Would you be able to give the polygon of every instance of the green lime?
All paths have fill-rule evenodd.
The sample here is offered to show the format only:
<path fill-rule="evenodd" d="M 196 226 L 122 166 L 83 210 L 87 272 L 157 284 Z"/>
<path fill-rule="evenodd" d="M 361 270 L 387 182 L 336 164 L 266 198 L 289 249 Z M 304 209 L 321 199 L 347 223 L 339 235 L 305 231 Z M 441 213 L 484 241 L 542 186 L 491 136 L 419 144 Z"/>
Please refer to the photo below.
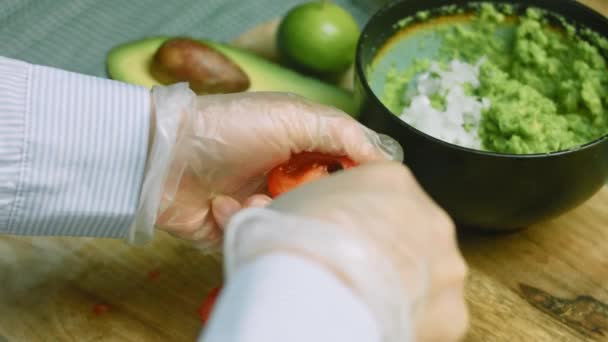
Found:
<path fill-rule="evenodd" d="M 359 35 L 359 28 L 353 17 L 344 9 L 328 1 L 303 3 L 290 10 L 283 19 L 280 24 L 277 35 L 277 45 L 282 58 L 288 62 L 308 70 L 320 73 L 336 73 L 344 71 L 353 63 L 356 45 Z"/>

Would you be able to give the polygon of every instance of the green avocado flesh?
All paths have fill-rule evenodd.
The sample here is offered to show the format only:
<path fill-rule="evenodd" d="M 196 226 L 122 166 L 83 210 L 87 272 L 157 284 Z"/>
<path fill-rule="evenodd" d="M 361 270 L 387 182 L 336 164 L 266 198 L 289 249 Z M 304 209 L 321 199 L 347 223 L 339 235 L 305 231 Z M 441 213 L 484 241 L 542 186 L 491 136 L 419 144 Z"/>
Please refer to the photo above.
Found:
<path fill-rule="evenodd" d="M 376 82 L 375 90 L 385 105 L 399 116 L 409 104 L 405 94 L 418 74 L 427 70 L 433 60 L 443 66 L 454 59 L 474 64 L 484 59 L 479 69 L 479 86 L 467 90 L 473 96 L 489 100 L 489 107 L 483 110 L 479 124 L 478 136 L 483 150 L 512 154 L 547 153 L 575 148 L 600 138 L 608 134 L 608 68 L 605 57 L 608 42 L 596 33 L 570 25 L 562 18 L 533 7 L 516 16 L 512 7 L 500 8 L 484 3 L 475 14 L 460 14 L 434 19 L 434 23 L 422 23 L 419 28 L 409 27 L 385 53 L 379 55 L 367 75 Z M 441 108 L 444 99 L 431 99 L 434 107 Z M 412 40 L 408 48 L 402 46 L 397 57 L 397 44 L 405 45 L 407 40 Z M 416 18 L 405 18 L 400 25 L 410 25 Z M 399 58 L 409 60 L 398 66 Z M 393 58 L 392 66 L 385 61 Z M 415 45 L 417 50 L 412 57 L 412 50 Z"/>
<path fill-rule="evenodd" d="M 306 76 L 285 68 L 245 51 L 222 44 L 204 40 L 199 40 L 205 44 L 212 47 L 223 54 L 239 66 L 249 77 L 251 85 L 248 91 L 268 91 L 293 93 L 322 104 L 336 107 L 352 115 L 357 111 L 352 93 L 345 90 Z M 161 83 L 153 78 L 149 70 L 154 54 L 158 49 L 169 37 L 154 37 L 128 43 L 114 48 L 109 53 L 107 57 L 107 71 L 112 79 L 150 88 Z"/>

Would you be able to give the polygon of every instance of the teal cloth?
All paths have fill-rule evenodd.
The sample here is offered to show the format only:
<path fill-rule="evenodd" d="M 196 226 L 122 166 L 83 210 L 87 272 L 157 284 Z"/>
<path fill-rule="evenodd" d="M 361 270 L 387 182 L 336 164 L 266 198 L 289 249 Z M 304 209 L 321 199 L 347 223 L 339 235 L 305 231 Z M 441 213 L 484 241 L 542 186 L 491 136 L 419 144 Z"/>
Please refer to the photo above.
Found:
<path fill-rule="evenodd" d="M 109 50 L 116 45 L 147 36 L 162 35 L 186 35 L 222 41 L 229 41 L 248 29 L 263 21 L 282 15 L 295 5 L 305 1 L 291 0 L 179 0 L 175 1 L 159 0 L 0 0 L 0 55 L 96 76 L 106 76 L 105 57 Z M 348 9 L 362 26 L 382 0 L 336 0 L 335 2 Z"/>

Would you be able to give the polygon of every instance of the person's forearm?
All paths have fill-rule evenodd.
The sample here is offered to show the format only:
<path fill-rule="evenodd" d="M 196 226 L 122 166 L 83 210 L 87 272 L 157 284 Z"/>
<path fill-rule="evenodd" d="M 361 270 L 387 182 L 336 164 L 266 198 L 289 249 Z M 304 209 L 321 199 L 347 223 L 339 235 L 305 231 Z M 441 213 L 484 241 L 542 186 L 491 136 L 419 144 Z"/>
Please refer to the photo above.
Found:
<path fill-rule="evenodd" d="M 362 301 L 334 275 L 320 265 L 303 258 L 286 254 L 272 254 L 258 259 L 241 267 L 224 288 L 204 334 L 199 341 L 208 342 L 296 342 L 303 341 L 328 342 L 345 341 L 354 342 L 381 342 L 380 331 L 371 313 Z"/>
<path fill-rule="evenodd" d="M 0 233 L 26 235 L 46 235 L 123 237 L 127 235 L 137 209 L 148 146 L 150 122 L 150 96 L 147 89 L 113 81 L 25 63 L 0 57 L 0 173 L 2 188 L 0 195 Z"/>

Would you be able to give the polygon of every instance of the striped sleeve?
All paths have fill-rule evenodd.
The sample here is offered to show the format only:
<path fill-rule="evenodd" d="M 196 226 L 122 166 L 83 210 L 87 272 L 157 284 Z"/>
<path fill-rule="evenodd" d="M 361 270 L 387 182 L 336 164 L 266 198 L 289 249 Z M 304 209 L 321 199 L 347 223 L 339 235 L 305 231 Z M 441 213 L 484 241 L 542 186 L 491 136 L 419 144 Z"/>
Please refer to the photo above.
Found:
<path fill-rule="evenodd" d="M 102 237 L 126 237 L 137 210 L 147 151 L 150 120 L 150 95 L 147 89 L 118 82 L 25 63 L 0 57 L 0 233 L 23 235 L 81 236 Z"/>

